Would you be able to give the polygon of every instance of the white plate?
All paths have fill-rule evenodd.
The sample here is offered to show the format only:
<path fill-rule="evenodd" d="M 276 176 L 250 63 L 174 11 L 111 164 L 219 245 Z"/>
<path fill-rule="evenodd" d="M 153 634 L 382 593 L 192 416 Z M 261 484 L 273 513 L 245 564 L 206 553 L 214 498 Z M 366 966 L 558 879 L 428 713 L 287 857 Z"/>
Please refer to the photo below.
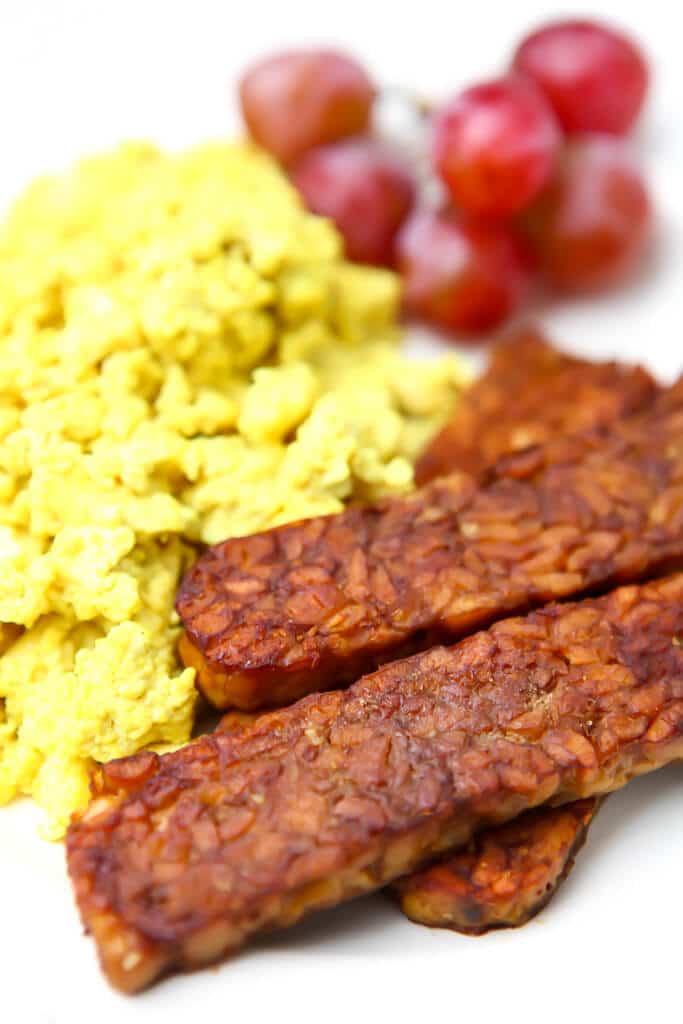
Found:
<path fill-rule="evenodd" d="M 674 767 L 634 783 L 608 801 L 569 880 L 541 917 L 521 930 L 472 939 L 410 925 L 382 895 L 328 913 L 260 943 L 222 968 L 168 980 L 142 996 L 127 1000 L 112 993 L 99 974 L 91 942 L 81 934 L 64 871 L 62 847 L 37 840 L 35 807 L 25 802 L 0 811 L 0 1020 L 9 1024 L 126 1024 L 139 1021 L 174 1024 L 207 1014 L 219 1020 L 316 1022 L 457 1020 L 562 1021 L 681 1019 L 680 948 L 683 768 Z M 553 4 L 527 2 L 463 5 L 426 0 L 413 4 L 348 0 L 341 4 L 270 0 L 224 3 L 118 0 L 110 5 L 86 0 L 3 0 L 0 16 L 0 117 L 3 128 L 0 189 L 6 197 L 34 173 L 125 137 L 151 137 L 172 146 L 232 133 L 235 123 L 230 104 L 231 84 L 248 58 L 293 42 L 332 41 L 365 56 L 380 78 L 438 95 L 497 69 L 516 37 L 555 9 Z M 630 26 L 646 43 L 655 61 L 658 85 L 639 141 L 660 206 L 661 236 L 656 269 L 634 289 L 602 300 L 568 304 L 548 311 L 544 319 L 559 341 L 589 355 L 640 359 L 669 379 L 683 369 L 681 280 L 683 276 L 683 69 L 674 3 L 615 2 L 589 5 Z M 419 337 L 411 343 L 424 353 L 430 346 Z"/>

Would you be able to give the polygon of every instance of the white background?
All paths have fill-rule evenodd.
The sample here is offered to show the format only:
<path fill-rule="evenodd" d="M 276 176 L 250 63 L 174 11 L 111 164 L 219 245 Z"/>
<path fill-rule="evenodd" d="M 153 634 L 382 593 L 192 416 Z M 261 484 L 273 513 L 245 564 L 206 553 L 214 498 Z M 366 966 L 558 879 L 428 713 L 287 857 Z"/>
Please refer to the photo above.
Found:
<path fill-rule="evenodd" d="M 166 982 L 134 1000 L 113 995 L 99 975 L 90 941 L 82 938 L 65 877 L 61 847 L 40 842 L 35 836 L 36 812 L 23 803 L 0 812 L 0 1021 L 6 1024 L 175 1022 L 204 1017 L 223 1021 L 412 1021 L 583 1021 L 682 1020 L 680 949 L 683 768 L 674 768 L 635 783 L 607 802 L 571 877 L 543 916 L 520 931 L 473 939 L 410 925 L 382 895 L 330 913 L 262 943 L 222 968 Z M 9 197 L 33 174 L 125 138 L 152 138 L 172 147 L 236 132 L 238 125 L 232 90 L 235 78 L 249 59 L 287 44 L 326 42 L 349 48 L 367 61 L 378 79 L 439 97 L 501 68 L 517 38 L 541 19 L 569 12 L 600 13 L 631 29 L 648 49 L 656 71 L 654 94 L 637 142 L 657 197 L 660 216 L 658 253 L 650 273 L 638 286 L 604 300 L 570 304 L 547 311 L 545 319 L 562 342 L 588 353 L 639 358 L 667 377 L 680 372 L 683 257 L 683 54 L 677 2 L 564 3 L 367 0 L 299 2 L 295 0 L 238 0 L 180 2 L 148 0 L 0 0 L 0 200 Z"/>

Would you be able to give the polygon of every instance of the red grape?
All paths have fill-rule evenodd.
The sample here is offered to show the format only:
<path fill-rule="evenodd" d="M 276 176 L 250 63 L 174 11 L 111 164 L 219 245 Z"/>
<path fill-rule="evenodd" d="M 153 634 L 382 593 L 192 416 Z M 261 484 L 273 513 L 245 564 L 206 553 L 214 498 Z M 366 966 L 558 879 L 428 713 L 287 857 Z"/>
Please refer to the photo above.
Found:
<path fill-rule="evenodd" d="M 643 253 L 650 233 L 652 217 L 651 205 L 645 185 L 623 142 L 608 135 L 592 135 L 576 140 L 568 146 L 557 177 L 525 215 L 523 225 L 537 256 L 541 270 L 552 285 L 563 291 L 580 291 L 598 289 L 616 283 L 629 274 Z"/>
<path fill-rule="evenodd" d="M 521 43 L 514 57 L 513 67 L 534 80 L 552 105 L 561 124 L 567 133 L 586 132 L 603 132 L 620 135 L 628 132 L 640 110 L 647 90 L 649 74 L 645 57 L 631 40 L 610 28 L 594 22 L 577 20 L 552 23 L 531 34 Z"/>
<path fill-rule="evenodd" d="M 397 263 L 403 278 L 406 311 L 422 317 L 447 331 L 476 334 L 495 328 L 520 307 L 530 288 L 531 266 L 523 245 L 507 225 L 458 219 L 451 211 L 420 210 L 406 222 L 397 239 Z"/>
<path fill-rule="evenodd" d="M 244 118 L 251 137 L 285 164 L 290 163 L 308 150 L 350 136 L 362 134 L 368 130 L 375 89 L 366 72 L 356 61 L 340 53 L 326 50 L 300 50 L 278 54 L 254 64 L 247 71 L 240 82 L 240 97 Z"/>
<path fill-rule="evenodd" d="M 553 172 L 561 144 L 560 130 L 550 107 L 534 85 L 519 76 L 508 77 L 468 88 L 448 104 L 437 117 L 434 130 L 434 163 L 456 203 L 470 214 L 495 217 L 506 216 L 519 210 L 529 203 L 546 183 Z"/>
<path fill-rule="evenodd" d="M 397 231 L 412 208 L 415 198 L 415 186 L 411 175 L 396 157 L 376 143 L 368 140 L 356 139 L 317 149 L 306 154 L 293 168 L 292 178 L 310 210 L 333 220 L 345 240 L 346 254 L 352 260 L 365 263 L 388 264 L 392 263 L 394 242 Z"/>

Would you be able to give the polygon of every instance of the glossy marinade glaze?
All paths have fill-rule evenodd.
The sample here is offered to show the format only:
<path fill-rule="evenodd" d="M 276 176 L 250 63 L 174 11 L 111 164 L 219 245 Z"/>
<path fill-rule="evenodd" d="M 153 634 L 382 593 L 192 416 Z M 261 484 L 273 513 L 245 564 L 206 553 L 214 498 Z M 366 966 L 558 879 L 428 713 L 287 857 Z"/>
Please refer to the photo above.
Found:
<path fill-rule="evenodd" d="M 425 869 L 400 879 L 392 887 L 400 907 L 412 921 L 434 927 L 448 928 L 472 935 L 479 935 L 495 928 L 522 926 L 542 910 L 571 871 L 576 857 L 586 840 L 589 827 L 602 801 L 595 796 L 558 807 L 538 807 L 500 826 L 484 829 L 475 835 L 468 845 Z M 240 735 L 256 725 L 263 713 L 231 711 L 225 714 L 217 726 L 219 732 Z"/>
<path fill-rule="evenodd" d="M 162 757 L 149 752 L 101 767 L 94 781 L 94 800 L 68 832 L 68 864 L 83 922 L 95 939 L 103 968 L 112 983 L 123 991 L 136 991 L 171 969 L 195 967 L 224 957 L 258 931 L 291 924 L 307 912 L 376 889 L 420 867 L 444 851 L 465 845 L 477 830 L 506 821 L 541 803 L 562 803 L 604 793 L 683 755 L 683 574 L 644 585 L 621 588 L 602 598 L 549 606 L 523 617 L 505 620 L 451 648 L 438 648 L 386 666 L 344 691 L 315 694 L 290 707 L 266 715 L 242 734 L 214 733 Z"/>

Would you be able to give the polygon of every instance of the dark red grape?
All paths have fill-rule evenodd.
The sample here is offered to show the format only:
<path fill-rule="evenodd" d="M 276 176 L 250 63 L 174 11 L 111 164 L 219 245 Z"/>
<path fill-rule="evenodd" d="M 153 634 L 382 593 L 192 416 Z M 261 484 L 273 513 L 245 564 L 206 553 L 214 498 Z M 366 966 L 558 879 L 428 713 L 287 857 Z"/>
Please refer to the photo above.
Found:
<path fill-rule="evenodd" d="M 353 59 L 337 52 L 325 50 L 302 50 L 277 54 L 252 65 L 243 76 L 240 85 L 240 98 L 244 118 L 251 138 L 287 165 L 312 148 L 366 132 L 369 128 L 374 87 L 364 69 Z"/>
<path fill-rule="evenodd" d="M 584 291 L 603 288 L 619 282 L 631 272 L 643 254 L 652 227 L 652 211 L 648 193 L 640 173 L 623 142 L 609 135 L 593 135 L 577 139 L 568 146 L 557 177 L 524 216 L 523 226 L 535 252 L 541 271 L 554 287 L 562 291 Z"/>
<path fill-rule="evenodd" d="M 629 131 L 642 106 L 647 89 L 649 76 L 647 63 L 642 53 L 630 39 L 610 28 L 592 21 L 572 20 L 549 24 L 525 38 L 514 55 L 513 67 L 533 79 L 546 96 L 566 132 L 602 132 L 620 135 Z"/>
<path fill-rule="evenodd" d="M 532 200 L 549 179 L 555 166 L 561 143 L 561 134 L 552 110 L 534 85 L 517 75 L 467 88 L 438 114 L 435 122 L 433 155 L 435 166 L 458 206 L 474 215 L 497 217 L 506 216 L 520 210 Z"/>
<path fill-rule="evenodd" d="M 333 220 L 343 237 L 348 258 L 357 262 L 388 265 L 392 262 L 395 235 L 415 203 L 415 186 L 412 176 L 399 159 L 376 143 L 369 140 L 356 139 L 312 150 L 293 167 L 292 178 L 310 210 Z"/>
<path fill-rule="evenodd" d="M 532 269 L 525 247 L 507 225 L 459 219 L 452 211 L 419 210 L 405 223 L 397 238 L 397 263 L 403 278 L 406 310 L 449 332 L 479 334 L 497 327 L 520 308 L 530 289 Z"/>

